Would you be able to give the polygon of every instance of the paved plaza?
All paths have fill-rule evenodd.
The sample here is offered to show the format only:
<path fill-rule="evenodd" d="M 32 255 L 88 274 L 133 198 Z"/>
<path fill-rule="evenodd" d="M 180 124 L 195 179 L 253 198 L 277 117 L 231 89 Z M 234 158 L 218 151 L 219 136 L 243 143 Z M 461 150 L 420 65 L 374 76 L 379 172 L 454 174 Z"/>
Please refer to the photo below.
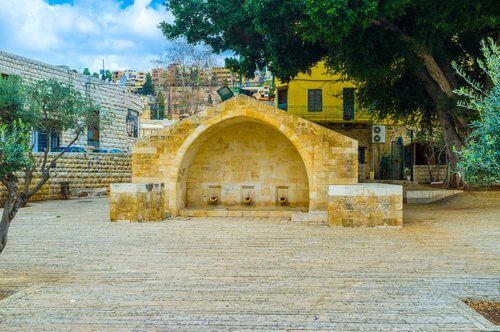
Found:
<path fill-rule="evenodd" d="M 81 331 L 220 330 L 285 330 L 316 329 L 346 331 L 353 330 L 435 330 L 464 331 L 493 329 L 492 325 L 461 302 L 462 297 L 500 300 L 500 269 L 498 240 L 500 236 L 500 208 L 492 193 L 487 195 L 490 203 L 477 193 L 463 196 L 444 203 L 405 205 L 405 225 L 403 229 L 362 229 L 332 228 L 319 225 L 293 224 L 286 220 L 253 218 L 177 218 L 158 223 L 109 223 L 108 199 L 89 199 L 32 203 L 12 223 L 7 249 L 0 257 L 0 295 L 11 295 L 0 301 L 0 331 L 57 331 L 62 330 Z"/>

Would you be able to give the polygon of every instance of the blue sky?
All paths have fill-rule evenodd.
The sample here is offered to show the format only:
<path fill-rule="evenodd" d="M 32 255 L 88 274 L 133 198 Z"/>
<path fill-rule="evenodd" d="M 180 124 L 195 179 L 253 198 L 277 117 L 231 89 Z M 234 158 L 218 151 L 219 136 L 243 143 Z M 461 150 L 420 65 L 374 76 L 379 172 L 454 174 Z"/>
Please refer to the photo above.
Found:
<path fill-rule="evenodd" d="M 64 64 L 80 71 L 87 67 L 96 72 L 101 66 L 103 58 L 107 69 L 149 69 L 154 66 L 152 62 L 164 51 L 167 42 L 156 25 L 162 21 L 172 21 L 172 16 L 162 4 L 163 0 L 0 0 L 0 50 L 20 55 L 56 65 Z"/>
<path fill-rule="evenodd" d="M 50 5 L 65 4 L 69 4 L 73 5 L 74 4 L 74 0 L 49 0 L 47 1 Z M 132 0 L 117 0 L 117 2 L 120 2 L 122 8 L 126 8 L 126 7 L 131 5 L 135 2 Z M 154 6 L 162 4 L 165 1 L 163 0 L 152 0 L 152 5 Z"/>

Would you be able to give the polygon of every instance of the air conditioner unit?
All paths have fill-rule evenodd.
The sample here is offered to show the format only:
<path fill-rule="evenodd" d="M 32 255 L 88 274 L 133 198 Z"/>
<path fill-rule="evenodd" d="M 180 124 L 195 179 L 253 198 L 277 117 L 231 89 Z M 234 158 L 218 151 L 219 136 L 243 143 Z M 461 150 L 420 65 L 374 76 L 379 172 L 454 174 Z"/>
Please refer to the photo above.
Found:
<path fill-rule="evenodd" d="M 386 139 L 385 134 L 386 129 L 384 125 L 373 125 L 372 128 L 372 143 L 385 143 Z"/>

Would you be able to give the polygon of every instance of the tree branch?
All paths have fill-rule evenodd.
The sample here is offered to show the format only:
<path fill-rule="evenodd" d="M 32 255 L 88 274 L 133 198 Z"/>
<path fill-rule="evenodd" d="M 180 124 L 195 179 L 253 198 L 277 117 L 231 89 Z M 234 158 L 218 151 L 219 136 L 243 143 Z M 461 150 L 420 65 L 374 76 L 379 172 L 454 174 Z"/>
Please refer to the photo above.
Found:
<path fill-rule="evenodd" d="M 450 80 L 436 60 L 428 51 L 424 46 L 412 37 L 388 20 L 384 18 L 377 18 L 372 21 L 373 26 L 374 25 L 396 33 L 404 40 L 411 44 L 415 53 L 423 62 L 429 74 L 438 85 L 443 92 L 449 97 L 453 96 L 453 82 L 450 83 Z"/>
<path fill-rule="evenodd" d="M 64 149 L 64 150 L 57 154 L 51 161 L 49 165 L 49 169 L 55 166 L 56 161 L 66 152 L 66 149 Z M 69 143 L 67 147 L 69 147 L 73 145 L 76 142 L 83 131 L 83 129 L 79 129 L 76 134 L 73 140 Z"/>
<path fill-rule="evenodd" d="M 47 181 L 50 177 L 50 169 L 56 166 L 56 162 L 66 151 L 66 149 L 65 149 L 59 153 L 53 158 L 49 164 L 49 166 L 44 170 L 42 170 L 42 177 L 41 179 L 35 186 L 26 196 L 26 199 L 29 200 Z M 79 129 L 76 134 L 74 138 L 68 145 L 68 147 L 72 146 L 77 140 L 82 132 L 83 130 L 84 129 Z"/>
<path fill-rule="evenodd" d="M 8 183 L 6 178 L 4 177 L 0 177 L 0 183 L 2 183 L 6 188 L 7 190 L 8 188 Z"/>
<path fill-rule="evenodd" d="M 33 155 L 33 151 L 35 144 L 34 142 L 31 146 L 29 153 L 29 157 L 32 162 L 32 165 L 30 169 L 26 169 L 25 171 L 24 182 L 23 192 L 26 196 L 28 194 L 30 185 L 32 180 L 32 176 L 36 168 L 36 164 L 35 159 Z"/>

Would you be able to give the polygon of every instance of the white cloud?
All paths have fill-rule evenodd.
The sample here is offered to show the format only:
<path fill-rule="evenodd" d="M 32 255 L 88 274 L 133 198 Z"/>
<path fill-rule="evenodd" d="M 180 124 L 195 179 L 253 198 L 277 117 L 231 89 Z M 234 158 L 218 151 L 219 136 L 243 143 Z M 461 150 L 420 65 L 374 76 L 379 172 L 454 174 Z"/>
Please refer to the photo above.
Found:
<path fill-rule="evenodd" d="M 2 50 L 53 64 L 65 64 L 78 70 L 88 67 L 95 72 L 101 67 L 104 58 L 107 69 L 147 69 L 152 67 L 151 60 L 155 59 L 163 51 L 166 41 L 157 27 L 159 22 L 173 19 L 163 6 L 151 6 L 151 0 L 137 0 L 130 6 L 122 9 L 118 0 L 75 0 L 73 4 L 51 5 L 42 0 L 0 0 L 0 49 Z"/>

